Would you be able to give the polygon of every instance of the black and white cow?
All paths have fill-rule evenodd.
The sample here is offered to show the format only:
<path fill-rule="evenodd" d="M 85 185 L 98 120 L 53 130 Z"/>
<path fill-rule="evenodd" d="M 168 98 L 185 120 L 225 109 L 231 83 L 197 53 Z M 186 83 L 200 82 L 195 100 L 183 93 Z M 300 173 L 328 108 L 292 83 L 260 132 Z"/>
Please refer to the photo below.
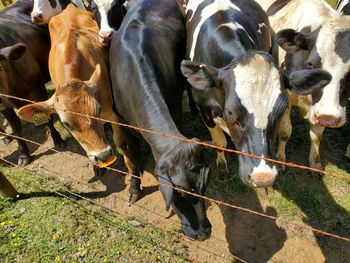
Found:
<path fill-rule="evenodd" d="M 327 72 L 320 70 L 309 70 L 297 71 L 291 74 L 280 72 L 274 63 L 272 56 L 268 53 L 272 47 L 272 37 L 270 25 L 266 14 L 258 4 L 250 0 L 206 0 L 202 1 L 190 0 L 184 3 L 186 10 L 186 26 L 188 39 L 187 48 L 187 57 L 192 61 L 183 61 L 181 69 L 193 88 L 193 96 L 200 110 L 203 120 L 208 128 L 215 143 L 220 146 L 226 146 L 226 140 L 223 131 L 230 135 L 237 149 L 246 153 L 268 158 L 274 158 L 274 149 L 277 125 L 288 106 L 288 99 L 287 92 L 302 94 L 309 94 L 319 90 L 331 80 Z M 278 173 L 275 165 L 264 160 L 238 155 L 240 177 L 246 184 L 258 187 L 266 187 L 272 185 Z M 226 165 L 226 160 L 223 152 L 218 152 L 217 163 Z"/>
<path fill-rule="evenodd" d="M 350 4 L 349 0 L 339 0 L 337 1 L 336 10 L 339 12 L 343 15 L 350 15 Z"/>
<path fill-rule="evenodd" d="M 112 37 L 113 32 L 118 29 L 126 12 L 125 5 L 124 7 L 125 0 L 90 0 L 86 2 L 90 2 L 89 6 L 85 6 L 85 2 L 82 0 L 31 0 L 35 3 L 31 15 L 33 23 L 42 24 L 47 24 L 52 17 L 60 13 L 71 3 L 75 5 L 79 8 L 85 10 L 91 10 L 94 14 L 95 18 L 98 23 L 100 29 L 99 34 L 99 40 L 103 43 L 109 43 Z"/>
<path fill-rule="evenodd" d="M 310 0 L 306 1 L 294 0 L 255 0 L 259 3 L 262 2 L 266 8 L 272 28 L 277 32 L 277 42 L 287 52 L 281 51 L 280 57 L 284 67 L 291 72 L 302 69 L 322 69 L 328 71 L 332 77 L 330 83 L 318 92 L 307 96 L 301 96 L 289 95 L 289 104 L 299 107 L 301 113 L 311 124 L 310 128 L 311 146 L 309 158 L 310 165 L 315 168 L 322 169 L 319 153 L 319 147 L 325 127 L 336 128 L 344 125 L 346 118 L 346 101 L 349 96 L 350 74 L 350 17 L 341 15 L 323 0 Z M 285 160 L 285 146 L 291 135 L 290 106 L 283 118 L 281 126 L 281 133 L 285 135 L 280 137 L 278 153 L 281 160 Z"/>
<path fill-rule="evenodd" d="M 126 13 L 125 0 L 91 0 L 91 8 L 96 20 L 98 23 L 100 29 L 99 34 L 100 41 L 104 43 L 104 42 L 109 43 L 112 38 L 113 33 L 118 30 L 124 17 Z"/>
<path fill-rule="evenodd" d="M 47 27 L 31 24 L 30 15 L 33 3 L 29 0 L 18 0 L 17 2 L 0 12 L 0 93 L 37 101 L 47 99 L 47 93 L 44 84 L 50 80 L 48 68 L 48 56 L 50 48 L 50 39 Z M 22 125 L 14 110 L 26 104 L 25 102 L 14 99 L 9 99 L 4 96 L 0 96 L 0 112 L 8 121 L 12 129 L 12 133 L 17 136 L 22 136 Z M 23 166 L 29 163 L 31 159 L 27 145 L 23 140 L 18 139 L 18 165 Z M 53 126 L 51 118 L 48 124 L 55 146 L 63 146 L 63 140 Z"/>
<path fill-rule="evenodd" d="M 127 122 L 136 126 L 184 138 L 175 125 L 181 121 L 181 100 L 186 81 L 182 76 L 180 70 L 180 63 L 185 56 L 186 38 L 184 18 L 180 7 L 176 0 L 134 0 L 129 3 L 127 15 L 124 19 L 120 28 L 113 37 L 110 48 L 111 79 L 116 109 Z M 209 170 L 205 163 L 202 146 L 181 141 L 145 132 L 140 133 L 150 146 L 156 162 L 155 174 L 161 184 L 160 189 L 165 200 L 167 208 L 171 207 L 180 219 L 184 234 L 194 239 L 203 240 L 209 237 L 211 232 L 211 225 L 206 216 L 204 200 L 177 191 L 163 185 L 173 186 L 200 194 L 204 193 Z"/>

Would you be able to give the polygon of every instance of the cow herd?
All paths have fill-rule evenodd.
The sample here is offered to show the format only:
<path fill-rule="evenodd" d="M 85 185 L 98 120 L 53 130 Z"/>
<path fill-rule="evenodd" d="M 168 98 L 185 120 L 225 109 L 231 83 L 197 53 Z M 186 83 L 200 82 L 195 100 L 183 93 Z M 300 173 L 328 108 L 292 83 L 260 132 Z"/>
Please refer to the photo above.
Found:
<path fill-rule="evenodd" d="M 140 148 L 140 137 L 121 126 L 119 122 L 187 139 L 182 133 L 182 94 L 187 89 L 192 112 L 198 111 L 216 146 L 226 147 L 228 136 L 237 150 L 264 158 L 286 160 L 285 147 L 292 131 L 290 116 L 291 106 L 298 106 L 304 118 L 309 119 L 311 143 L 309 162 L 312 167 L 322 169 L 319 154 L 320 141 L 325 127 L 338 128 L 346 122 L 346 102 L 350 95 L 350 18 L 346 14 L 347 1 L 338 1 L 339 13 L 322 0 L 131 0 L 126 3 L 122 0 L 92 0 L 88 3 L 80 0 L 19 0 L 14 4 L 0 12 L 0 93 L 37 101 L 33 104 L 25 105 L 20 101 L 0 95 L 0 110 L 11 126 L 14 135 L 21 136 L 21 124 L 18 117 L 37 124 L 48 123 L 55 145 L 63 146 L 64 142 L 53 126 L 50 115 L 56 113 L 61 121 L 86 152 L 90 160 L 96 164 L 95 174 L 102 174 L 104 168 L 115 161 L 114 152 L 105 139 L 103 123 L 86 115 L 112 121 L 113 139 L 118 148 L 123 152 L 125 164 L 130 174 L 141 176 L 143 172 L 143 160 Z M 156 164 L 154 173 L 160 182 L 160 189 L 168 209 L 172 208 L 181 221 L 182 231 L 186 236 L 199 240 L 206 240 L 211 234 L 211 225 L 206 215 L 204 200 L 175 190 L 171 186 L 203 196 L 210 173 L 203 146 L 142 131 L 141 135 L 151 148 Z M 240 177 L 245 184 L 256 187 L 272 186 L 278 175 L 277 165 L 263 159 L 238 155 Z M 28 148 L 22 140 L 18 140 L 18 165 L 25 166 L 31 159 Z M 135 202 L 141 195 L 141 180 L 132 176 L 130 187 L 130 202 Z M 227 162 L 223 151 L 217 151 L 217 165 L 227 171 Z M 56 91 L 48 98 L 44 84 L 51 79 Z"/>

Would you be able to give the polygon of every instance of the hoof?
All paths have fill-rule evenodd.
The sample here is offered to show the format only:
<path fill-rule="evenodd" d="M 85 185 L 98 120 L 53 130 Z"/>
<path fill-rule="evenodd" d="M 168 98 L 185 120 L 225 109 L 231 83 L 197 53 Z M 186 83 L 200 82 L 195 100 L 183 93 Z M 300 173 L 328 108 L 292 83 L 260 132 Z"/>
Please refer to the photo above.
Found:
<path fill-rule="evenodd" d="M 141 192 L 137 193 L 131 193 L 129 197 L 129 206 L 133 204 L 138 201 L 141 197 Z"/>
<path fill-rule="evenodd" d="M 227 175 L 229 174 L 229 170 L 228 169 L 226 160 L 217 159 L 216 164 L 218 169 L 222 171 L 223 171 L 224 174 Z"/>
<path fill-rule="evenodd" d="M 94 166 L 94 176 L 97 177 L 101 177 L 105 174 L 107 170 L 106 168 L 102 168 Z"/>
<path fill-rule="evenodd" d="M 20 157 L 19 155 L 18 162 L 18 166 L 23 167 L 27 165 L 31 162 L 31 157 L 27 155 L 21 155 Z"/>

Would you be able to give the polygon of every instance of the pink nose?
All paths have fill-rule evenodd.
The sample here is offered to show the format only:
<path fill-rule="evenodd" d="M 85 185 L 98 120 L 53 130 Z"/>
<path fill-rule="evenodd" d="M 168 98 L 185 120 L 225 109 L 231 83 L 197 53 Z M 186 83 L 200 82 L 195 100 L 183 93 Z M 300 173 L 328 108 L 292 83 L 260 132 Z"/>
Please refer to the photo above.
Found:
<path fill-rule="evenodd" d="M 276 174 L 268 173 L 254 173 L 249 176 L 249 177 L 252 183 L 255 187 L 267 187 L 272 186 L 275 180 L 277 175 Z"/>
<path fill-rule="evenodd" d="M 318 124 L 322 126 L 329 127 L 337 127 L 340 122 L 341 118 L 330 115 L 320 115 L 316 117 L 317 123 Z"/>
<path fill-rule="evenodd" d="M 33 22 L 37 24 L 40 24 L 42 22 L 43 18 L 43 17 L 42 13 L 32 13 L 31 17 Z"/>
<path fill-rule="evenodd" d="M 104 43 L 108 43 L 111 39 L 113 34 L 112 31 L 102 31 L 104 32 L 99 32 L 99 37 L 101 42 Z"/>

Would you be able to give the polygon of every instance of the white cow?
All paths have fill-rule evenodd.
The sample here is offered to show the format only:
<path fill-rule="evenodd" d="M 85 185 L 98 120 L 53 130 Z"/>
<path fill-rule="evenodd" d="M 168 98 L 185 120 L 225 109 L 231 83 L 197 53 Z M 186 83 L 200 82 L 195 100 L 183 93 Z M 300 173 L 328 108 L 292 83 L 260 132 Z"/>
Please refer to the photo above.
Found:
<path fill-rule="evenodd" d="M 282 66 L 291 71 L 309 68 L 320 68 L 332 74 L 332 80 L 322 91 L 306 96 L 289 95 L 289 104 L 299 107 L 302 114 L 310 123 L 311 146 L 309 160 L 311 167 L 322 169 L 319 154 L 320 143 L 325 127 L 336 128 L 344 125 L 346 118 L 346 102 L 349 93 L 350 77 L 350 48 L 349 44 L 350 34 L 350 17 L 341 15 L 323 0 L 292 0 L 288 1 L 272 0 L 255 0 L 264 7 L 269 17 L 272 28 L 277 32 L 277 42 L 287 52 L 280 54 Z M 278 157 L 285 161 L 285 146 L 291 135 L 290 107 L 280 124 Z"/>

